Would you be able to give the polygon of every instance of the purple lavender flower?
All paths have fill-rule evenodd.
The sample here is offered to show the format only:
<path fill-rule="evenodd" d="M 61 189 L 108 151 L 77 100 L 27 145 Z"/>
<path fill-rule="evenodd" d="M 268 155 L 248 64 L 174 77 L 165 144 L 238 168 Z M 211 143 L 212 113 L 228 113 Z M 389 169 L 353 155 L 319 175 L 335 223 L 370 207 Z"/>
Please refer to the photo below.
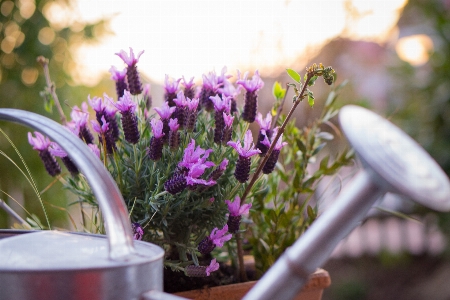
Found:
<path fill-rule="evenodd" d="M 160 116 L 161 120 L 163 123 L 163 132 L 165 133 L 165 137 L 163 139 L 164 143 L 167 143 L 169 136 L 169 130 L 170 132 L 169 124 L 169 120 L 173 113 L 176 109 L 176 107 L 170 107 L 167 101 L 165 101 L 159 109 L 159 107 L 155 107 L 154 109 L 158 114 Z"/>
<path fill-rule="evenodd" d="M 260 129 L 257 142 L 255 147 L 261 151 L 260 156 L 262 157 L 266 155 L 268 148 L 269 150 L 270 145 L 270 143 L 268 147 L 265 143 L 262 142 L 267 138 L 271 139 L 272 135 L 271 124 L 272 120 L 272 116 L 270 112 L 267 114 L 265 119 L 263 118 L 261 113 L 257 113 L 256 120 L 260 127 Z"/>
<path fill-rule="evenodd" d="M 205 277 L 210 276 L 211 273 L 218 270 L 219 268 L 219 264 L 216 260 L 216 259 L 211 260 L 211 261 L 209 266 L 202 266 L 190 265 L 185 268 L 185 272 L 186 276 L 193 277 Z"/>
<path fill-rule="evenodd" d="M 250 168 L 251 162 L 251 156 L 258 154 L 260 150 L 254 148 L 252 134 L 250 130 L 245 133 L 244 142 L 244 147 L 241 146 L 241 142 L 239 140 L 236 142 L 230 141 L 226 144 L 233 147 L 239 154 L 239 158 L 236 164 L 235 173 L 234 172 L 235 177 L 239 182 L 244 183 L 249 179 Z"/>
<path fill-rule="evenodd" d="M 278 160 L 279 155 L 282 147 L 283 147 L 288 144 L 286 143 L 288 142 L 282 142 L 282 134 L 281 134 L 275 145 L 273 150 L 265 164 L 262 170 L 264 174 L 269 174 L 273 171 Z M 270 143 L 269 140 L 266 138 L 263 142 L 266 146 L 269 145 L 268 147 L 270 147 L 271 142 L 273 142 L 273 140 L 272 139 Z M 277 134 L 278 128 L 275 128 L 273 132 L 274 138 Z"/>
<path fill-rule="evenodd" d="M 229 113 L 230 111 L 230 105 L 231 97 L 226 97 L 222 94 L 222 98 L 218 95 L 215 96 L 211 96 L 210 99 L 212 102 L 214 106 L 215 110 L 215 123 L 214 138 L 214 142 L 218 144 L 221 144 L 223 140 L 224 131 L 225 127 L 225 123 L 223 113 Z"/>
<path fill-rule="evenodd" d="M 119 110 L 122 115 L 122 126 L 125 136 L 125 140 L 130 143 L 135 144 L 139 141 L 140 135 L 138 128 L 137 117 L 135 113 L 137 106 L 137 104 L 132 100 L 130 92 L 126 91 L 125 90 L 124 94 L 115 105 Z"/>
<path fill-rule="evenodd" d="M 256 70 L 254 75 L 251 80 L 247 80 L 248 72 L 245 72 L 244 76 L 241 80 L 241 75 L 238 70 L 238 79 L 236 83 L 244 87 L 246 91 L 244 109 L 242 114 L 243 120 L 247 121 L 247 122 L 251 123 L 255 121 L 258 103 L 257 100 L 258 99 L 257 92 L 260 89 L 264 86 L 264 82 L 260 78 L 258 70 Z"/>
<path fill-rule="evenodd" d="M 103 115 L 105 119 L 109 124 L 109 133 L 114 140 L 115 141 L 119 140 L 119 127 L 115 117 L 116 115 L 117 110 L 118 110 L 114 103 L 113 99 L 110 97 L 105 93 L 104 94 L 104 106 Z"/>
<path fill-rule="evenodd" d="M 185 127 L 187 131 L 192 132 L 194 129 L 196 124 L 198 113 L 199 98 L 196 98 L 192 99 L 186 98 L 187 104 L 187 111 L 185 123 Z"/>
<path fill-rule="evenodd" d="M 182 81 L 182 83 L 184 87 L 184 96 L 190 98 L 190 99 L 194 98 L 195 94 L 195 88 L 194 77 L 190 77 L 192 78 L 188 81 L 187 82 L 184 76 L 182 76 L 183 83 Z"/>
<path fill-rule="evenodd" d="M 187 182 L 186 177 L 184 174 L 180 173 L 174 173 L 171 178 L 164 183 L 164 187 L 166 191 L 173 195 L 174 195 L 183 191 L 187 186 Z"/>
<path fill-rule="evenodd" d="M 93 137 L 91 133 L 87 127 L 87 123 L 89 116 L 88 110 L 86 101 L 81 104 L 81 109 L 76 106 L 73 107 L 70 115 L 72 122 L 69 123 L 67 127 L 75 134 L 81 138 L 86 144 L 93 143 Z"/>
<path fill-rule="evenodd" d="M 180 125 L 180 127 L 184 127 L 186 118 L 188 112 L 187 107 L 187 101 L 183 91 L 179 91 L 181 92 L 178 92 L 177 97 L 173 100 L 176 106 L 176 108 L 173 114 L 175 118 L 177 118 Z"/>
<path fill-rule="evenodd" d="M 91 121 L 92 126 L 95 132 L 96 131 L 99 135 L 99 140 L 102 145 L 106 148 L 108 154 L 112 154 L 116 149 L 115 141 L 111 134 L 111 132 L 109 129 L 109 124 L 106 120 L 104 116 L 102 116 L 101 123 L 99 122 Z"/>
<path fill-rule="evenodd" d="M 132 225 L 133 237 L 134 240 L 142 240 L 144 233 L 142 226 L 139 223 L 135 222 L 134 222 L 130 225 Z"/>
<path fill-rule="evenodd" d="M 210 99 L 211 96 L 215 96 L 216 95 L 219 88 L 223 85 L 218 83 L 218 79 L 215 73 L 216 72 L 209 72 L 208 75 L 202 74 L 203 80 L 203 84 L 200 93 L 199 97 L 201 104 L 205 109 L 207 111 L 211 111 L 213 108 L 213 104 L 211 100 Z"/>
<path fill-rule="evenodd" d="M 234 119 L 234 117 L 223 112 L 224 128 L 223 132 L 222 143 L 225 144 L 231 140 L 232 136 L 232 130 L 233 130 L 232 126 Z"/>
<path fill-rule="evenodd" d="M 139 95 L 142 91 L 142 85 L 136 65 L 140 57 L 144 52 L 144 50 L 140 52 L 135 56 L 132 48 L 130 46 L 130 56 L 123 50 L 118 53 L 114 53 L 117 55 L 127 64 L 127 77 L 129 88 L 130 93 L 133 95 Z"/>
<path fill-rule="evenodd" d="M 228 159 L 224 158 L 222 162 L 219 165 L 219 166 L 214 169 L 210 175 L 209 179 L 216 181 L 222 176 L 228 165 L 229 161 Z"/>
<path fill-rule="evenodd" d="M 190 167 L 188 173 L 186 177 L 186 182 L 188 186 L 190 186 L 197 187 L 198 185 L 209 186 L 216 184 L 216 181 L 210 179 L 206 180 L 199 178 L 204 173 L 205 169 L 214 166 L 214 164 L 212 163 L 205 163 L 197 162 Z"/>
<path fill-rule="evenodd" d="M 174 150 L 178 148 L 179 146 L 180 138 L 180 134 L 178 131 L 178 130 L 180 126 L 178 123 L 178 122 L 177 118 L 173 119 L 170 119 L 169 122 L 169 126 L 170 130 L 169 135 L 169 145 L 170 149 Z"/>
<path fill-rule="evenodd" d="M 227 68 L 228 67 L 224 66 L 221 71 L 221 75 L 217 76 L 217 83 L 221 86 L 223 86 L 228 80 L 228 79 L 232 77 L 232 75 L 226 75 L 227 69 Z"/>
<path fill-rule="evenodd" d="M 149 110 L 152 106 L 152 97 L 150 93 L 151 87 L 152 86 L 148 83 L 144 85 L 143 90 L 144 103 L 146 103 L 146 109 Z"/>
<path fill-rule="evenodd" d="M 182 78 L 180 78 L 176 80 L 169 80 L 169 77 L 166 73 L 165 77 L 164 86 L 165 91 L 164 98 L 170 107 L 174 107 L 175 105 L 174 101 L 173 101 L 177 96 L 178 86 L 181 79 Z"/>
<path fill-rule="evenodd" d="M 29 143 L 33 148 L 39 152 L 39 155 L 44 164 L 45 168 L 49 174 L 53 177 L 61 173 L 61 169 L 55 158 L 52 155 L 49 150 L 51 143 L 50 139 L 48 137 L 44 137 L 41 133 L 34 131 L 35 137 L 33 137 L 32 133 L 28 131 L 28 139 Z"/>
<path fill-rule="evenodd" d="M 52 142 L 50 146 L 49 150 L 52 155 L 56 157 L 60 157 L 63 163 L 66 167 L 69 172 L 74 176 L 79 174 L 79 170 L 73 162 L 68 156 L 66 152 L 57 144 L 53 142 Z"/>
<path fill-rule="evenodd" d="M 118 99 L 123 96 L 125 90 L 128 90 L 128 86 L 125 80 L 127 72 L 126 68 L 121 71 L 120 71 L 114 66 L 110 66 L 112 67 L 108 70 L 111 74 L 111 79 L 115 81 L 116 92 L 117 94 Z"/>
<path fill-rule="evenodd" d="M 163 144 L 164 143 L 163 138 L 165 134 L 163 131 L 163 122 L 160 120 L 153 119 L 150 121 L 151 125 L 153 134 L 153 136 L 151 139 L 149 148 L 147 152 L 151 160 L 157 161 L 157 160 L 161 159 L 162 156 Z"/>
<path fill-rule="evenodd" d="M 201 148 L 200 146 L 195 147 L 195 141 L 193 138 L 184 151 L 183 159 L 182 160 L 178 165 L 179 167 L 183 167 L 189 169 L 195 164 L 198 163 L 205 164 L 208 166 L 214 166 L 214 163 L 205 160 L 207 160 L 209 156 L 209 154 L 214 150 L 210 149 L 206 150 Z"/>
<path fill-rule="evenodd" d="M 242 216 L 243 215 L 248 214 L 250 208 L 251 208 L 252 204 L 246 204 L 240 205 L 240 201 L 241 201 L 239 196 L 236 196 L 233 202 L 229 200 L 225 200 L 225 201 L 228 206 L 229 214 L 227 223 L 229 230 L 230 233 L 236 233 L 239 229 L 240 223 Z"/>
<path fill-rule="evenodd" d="M 209 253 L 217 247 L 222 247 L 224 243 L 225 242 L 231 239 L 232 235 L 230 234 L 226 234 L 228 231 L 228 225 L 226 225 L 220 230 L 219 231 L 217 227 L 213 229 L 210 235 L 206 237 L 199 243 L 198 248 L 199 252 L 204 255 Z"/>
<path fill-rule="evenodd" d="M 231 83 L 229 81 L 225 81 L 223 87 L 219 88 L 218 92 L 226 96 L 227 97 L 231 97 L 230 113 L 233 114 L 238 111 L 237 110 L 237 103 L 236 99 L 237 99 L 241 91 L 242 86 L 240 84 L 236 87 Z"/>

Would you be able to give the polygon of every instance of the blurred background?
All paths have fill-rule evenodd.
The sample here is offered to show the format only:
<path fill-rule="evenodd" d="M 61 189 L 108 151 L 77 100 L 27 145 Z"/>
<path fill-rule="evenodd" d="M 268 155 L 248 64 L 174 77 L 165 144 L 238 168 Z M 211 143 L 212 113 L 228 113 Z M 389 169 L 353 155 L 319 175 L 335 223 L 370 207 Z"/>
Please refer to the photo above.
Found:
<path fill-rule="evenodd" d="M 236 70 L 255 72 L 257 68 L 266 83 L 260 94 L 260 111 L 269 110 L 272 103 L 271 91 L 273 82 L 279 80 L 284 86 L 289 80 L 284 69 L 289 68 L 302 72 L 307 65 L 320 62 L 334 67 L 338 74 L 337 83 L 350 80 L 339 100 L 342 105 L 353 103 L 364 106 L 388 118 L 404 130 L 423 146 L 450 175 L 450 0 L 392 0 L 386 1 L 348 0 L 313 1 L 277 0 L 142 1 L 70 0 L 0 0 L 0 107 L 18 108 L 38 113 L 59 120 L 57 112 L 46 112 L 41 94 L 45 86 L 43 71 L 35 59 L 41 54 L 50 60 L 50 73 L 67 116 L 71 107 L 85 101 L 89 96 L 115 95 L 114 85 L 107 70 L 113 65 L 122 68 L 123 62 L 113 54 L 131 47 L 136 51 L 145 50 L 138 65 L 143 81 L 150 83 L 155 106 L 162 101 L 164 76 L 194 78 L 200 84 L 202 74 L 214 70 L 218 72 L 226 65 L 230 74 L 236 76 Z M 325 267 L 330 273 L 333 284 L 325 291 L 324 299 L 450 299 L 450 286 L 446 283 L 450 269 L 449 257 L 450 213 L 433 213 L 407 200 L 389 194 L 371 213 L 370 218 L 341 243 Z M 10 137 L 29 166 L 37 185 L 54 228 L 71 229 L 66 206 L 72 197 L 47 175 L 37 154 L 28 144 L 26 136 L 29 129 L 0 121 L 0 128 Z M 19 161 L 13 148 L 4 136 L 0 134 L 0 197 L 23 217 L 29 217 L 23 208 L 36 215 L 41 221 L 45 219 L 37 197 L 24 177 L 5 156 Z M 315 87 L 317 112 L 329 88 L 319 82 Z M 0 209 L 0 228 L 9 228 L 13 221 Z M 308 114 L 299 111 L 297 118 L 300 126 L 308 121 Z M 404 219 L 385 211 L 399 212 L 410 216 Z M 78 213 L 68 208 L 71 214 Z"/>

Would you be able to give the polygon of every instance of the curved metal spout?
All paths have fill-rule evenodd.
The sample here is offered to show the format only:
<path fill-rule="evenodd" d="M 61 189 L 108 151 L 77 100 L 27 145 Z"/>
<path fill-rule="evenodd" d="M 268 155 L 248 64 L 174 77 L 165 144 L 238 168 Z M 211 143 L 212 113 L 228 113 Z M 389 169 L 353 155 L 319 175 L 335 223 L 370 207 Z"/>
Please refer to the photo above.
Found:
<path fill-rule="evenodd" d="M 78 168 L 85 175 L 100 206 L 108 239 L 109 247 L 109 254 L 111 259 L 125 259 L 134 252 L 133 240 L 131 228 L 131 224 L 129 220 L 126 206 L 119 190 L 113 179 L 102 163 L 91 151 L 87 145 L 77 138 L 64 127 L 56 122 L 43 116 L 34 113 L 16 109 L 8 109 L 4 108 L 0 110 L 0 120 L 6 120 L 28 126 L 38 131 L 47 136 L 65 150 Z"/>

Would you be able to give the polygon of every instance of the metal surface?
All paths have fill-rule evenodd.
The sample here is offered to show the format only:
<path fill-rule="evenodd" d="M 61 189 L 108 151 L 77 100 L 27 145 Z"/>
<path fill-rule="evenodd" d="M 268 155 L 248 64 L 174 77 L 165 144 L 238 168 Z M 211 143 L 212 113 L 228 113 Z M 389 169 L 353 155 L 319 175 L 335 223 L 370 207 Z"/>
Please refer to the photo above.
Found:
<path fill-rule="evenodd" d="M 0 109 L 0 120 L 8 120 L 31 127 L 47 136 L 63 148 L 86 178 L 89 183 L 102 211 L 107 237 L 96 235 L 65 233 L 54 231 L 39 231 L 29 232 L 9 230 L 0 232 L 0 299 L 42 300 L 99 299 L 140 299 L 142 294 L 150 290 L 163 291 L 163 260 L 164 250 L 158 246 L 143 242 L 133 241 L 130 222 L 125 204 L 115 182 L 99 160 L 83 142 L 59 124 L 47 118 L 33 113 L 12 109 Z"/>
<path fill-rule="evenodd" d="M 115 259 L 124 258 L 134 252 L 132 234 L 126 206 L 118 188 L 110 174 L 105 168 L 102 163 L 80 139 L 74 138 L 74 135 L 61 125 L 54 121 L 40 115 L 22 110 L 12 109 L 0 109 L 0 120 L 6 120 L 29 126 L 49 137 L 68 153 L 80 171 L 85 175 L 100 206 L 104 220 L 105 229 L 108 237 L 110 256 Z"/>
<path fill-rule="evenodd" d="M 433 159 L 416 143 L 408 136 L 390 122 L 364 108 L 353 106 L 346 106 L 340 111 L 339 118 L 342 129 L 363 163 L 364 167 L 344 189 L 340 194 L 333 205 L 319 217 L 298 241 L 283 254 L 273 266 L 244 298 L 248 300 L 253 299 L 271 300 L 276 299 L 292 299 L 306 282 L 310 273 L 324 264 L 341 239 L 345 236 L 364 219 L 368 211 L 378 198 L 388 192 L 393 192 L 406 195 L 424 205 L 437 210 L 446 211 L 450 209 L 450 183 L 448 178 Z"/>

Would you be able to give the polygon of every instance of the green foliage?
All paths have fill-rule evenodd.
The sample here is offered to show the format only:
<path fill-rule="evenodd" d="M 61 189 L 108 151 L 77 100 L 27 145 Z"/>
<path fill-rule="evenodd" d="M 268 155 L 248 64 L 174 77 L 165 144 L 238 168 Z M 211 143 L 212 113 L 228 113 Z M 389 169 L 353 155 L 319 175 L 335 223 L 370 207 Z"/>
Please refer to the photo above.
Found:
<path fill-rule="evenodd" d="M 227 223 L 228 207 L 224 200 L 233 200 L 236 195 L 241 194 L 247 184 L 240 184 L 233 175 L 235 166 L 239 156 L 232 147 L 214 143 L 214 131 L 209 129 L 214 128 L 214 112 L 208 112 L 202 109 L 198 114 L 195 130 L 191 132 L 184 130 L 179 131 L 181 139 L 179 147 L 171 150 L 168 145 L 164 145 L 162 159 L 155 161 L 151 160 L 148 155 L 150 141 L 153 136 L 149 120 L 158 116 L 151 116 L 147 119 L 144 112 L 145 106 L 143 95 L 133 96 L 134 101 L 138 104 L 138 122 L 140 129 L 140 139 L 138 143 L 133 145 L 126 141 L 122 132 L 116 144 L 117 150 L 112 154 L 105 155 L 105 151 L 101 151 L 101 158 L 117 184 L 128 208 L 131 221 L 141 223 L 145 233 L 143 240 L 158 244 L 166 250 L 167 256 L 166 264 L 174 269 L 194 263 L 198 263 L 198 257 L 197 247 L 200 241 L 216 227 L 220 229 Z M 185 148 L 193 141 L 203 149 L 213 149 L 207 160 L 218 166 L 225 158 L 229 160 L 228 166 L 215 185 L 209 187 L 200 185 L 185 189 L 180 193 L 173 195 L 167 192 L 164 187 L 164 183 L 174 174 L 178 167 L 178 163 L 182 161 Z M 66 187 L 80 198 L 76 203 L 82 203 L 92 206 L 94 210 L 98 210 L 98 205 L 83 175 L 66 178 Z M 243 136 L 249 125 L 241 121 L 236 115 L 233 126 L 233 141 L 239 140 L 243 142 Z M 104 233 L 100 220 L 91 219 L 91 224 L 84 224 L 84 229 L 92 228 L 94 232 Z M 216 167 L 207 168 L 202 178 L 207 179 Z M 257 158 L 252 161 L 251 172 L 255 171 Z M 120 114 L 116 114 L 118 124 L 120 124 Z M 259 189 L 261 184 L 256 184 L 254 188 Z M 97 145 L 102 148 L 101 142 Z"/>
<path fill-rule="evenodd" d="M 295 119 L 288 122 L 283 134 L 283 140 L 287 142 L 288 146 L 282 148 L 277 165 L 273 173 L 264 178 L 264 193 L 255 196 L 250 216 L 253 223 L 250 227 L 251 231 L 250 243 L 252 244 L 257 269 L 261 274 L 265 272 L 285 250 L 295 242 L 312 223 L 317 217 L 318 209 L 317 204 L 312 205 L 310 200 L 314 197 L 317 186 L 323 178 L 334 175 L 344 166 L 351 164 L 353 160 L 353 154 L 352 150 L 346 150 L 332 158 L 330 154 L 326 154 L 324 149 L 329 142 L 334 139 L 334 134 L 321 130 L 323 124 L 328 123 L 332 117 L 337 114 L 338 110 L 335 105 L 339 90 L 346 84 L 344 83 L 331 90 L 325 103 L 322 113 L 310 126 L 300 129 L 295 126 Z M 281 124 L 286 120 L 286 115 L 281 115 L 277 124 Z M 320 159 L 320 163 L 313 164 Z"/>

